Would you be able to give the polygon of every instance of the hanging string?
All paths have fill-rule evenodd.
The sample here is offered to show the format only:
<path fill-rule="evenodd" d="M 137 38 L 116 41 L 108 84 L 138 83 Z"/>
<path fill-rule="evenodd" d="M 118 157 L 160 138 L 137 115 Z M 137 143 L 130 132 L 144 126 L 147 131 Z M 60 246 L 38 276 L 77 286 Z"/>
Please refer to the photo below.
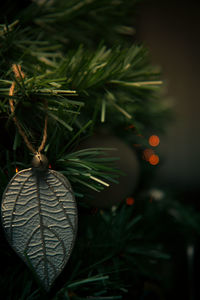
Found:
<path fill-rule="evenodd" d="M 46 143 L 47 137 L 47 130 L 48 116 L 46 113 L 44 124 L 43 135 L 41 143 L 37 150 L 36 150 L 28 139 L 18 120 L 15 115 L 15 109 L 14 102 L 12 98 L 10 98 L 9 101 L 10 109 L 13 116 L 13 119 L 17 127 L 20 134 L 24 140 L 25 143 L 30 151 L 34 154 L 40 153 L 44 148 Z M 25 78 L 25 74 L 22 72 L 21 67 L 20 65 L 13 64 L 12 69 L 15 75 L 15 78 L 19 80 L 23 80 Z M 9 91 L 9 96 L 13 96 L 16 83 L 17 82 L 13 81 Z M 47 103 L 48 102 L 44 101 L 44 107 L 47 112 Z"/>

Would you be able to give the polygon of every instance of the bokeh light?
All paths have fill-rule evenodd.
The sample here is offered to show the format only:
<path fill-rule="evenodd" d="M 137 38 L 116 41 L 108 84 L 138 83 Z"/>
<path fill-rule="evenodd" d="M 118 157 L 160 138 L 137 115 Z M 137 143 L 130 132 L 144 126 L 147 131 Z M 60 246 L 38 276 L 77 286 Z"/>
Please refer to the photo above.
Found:
<path fill-rule="evenodd" d="M 152 165 L 157 165 L 159 162 L 159 156 L 155 154 L 152 154 L 149 159 L 149 163 Z"/>
<path fill-rule="evenodd" d="M 136 127 L 132 124 L 127 127 L 130 129 L 132 129 Z"/>
<path fill-rule="evenodd" d="M 149 144 L 153 147 L 155 147 L 159 145 L 160 141 L 159 137 L 156 135 L 151 135 L 149 138 Z"/>
<path fill-rule="evenodd" d="M 149 148 L 148 148 L 144 150 L 143 153 L 143 159 L 146 159 L 144 160 L 149 161 L 150 157 L 154 154 L 154 150 L 153 150 Z"/>
<path fill-rule="evenodd" d="M 126 200 L 126 204 L 130 206 L 134 204 L 135 203 L 135 199 L 132 197 L 128 197 Z"/>

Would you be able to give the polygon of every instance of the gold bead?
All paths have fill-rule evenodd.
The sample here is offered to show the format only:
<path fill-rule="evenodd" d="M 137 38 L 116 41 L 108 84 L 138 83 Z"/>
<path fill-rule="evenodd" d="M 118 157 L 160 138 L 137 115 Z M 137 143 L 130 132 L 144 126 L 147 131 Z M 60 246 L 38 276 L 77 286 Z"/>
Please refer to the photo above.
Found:
<path fill-rule="evenodd" d="M 40 153 L 38 153 L 33 157 L 32 162 L 32 166 L 33 168 L 37 168 L 39 170 L 43 170 L 47 169 L 48 165 L 48 160 L 46 156 Z"/>

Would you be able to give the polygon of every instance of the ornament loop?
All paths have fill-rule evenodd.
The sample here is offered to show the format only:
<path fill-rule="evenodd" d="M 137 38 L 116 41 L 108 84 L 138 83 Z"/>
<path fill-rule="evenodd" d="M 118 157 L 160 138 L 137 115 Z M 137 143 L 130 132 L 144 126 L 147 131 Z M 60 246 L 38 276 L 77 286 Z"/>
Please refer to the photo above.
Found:
<path fill-rule="evenodd" d="M 31 144 L 26 135 L 20 124 L 15 115 L 15 111 L 14 102 L 12 98 L 10 98 L 9 101 L 11 113 L 13 114 L 13 119 L 19 131 L 19 132 L 23 138 L 25 143 L 30 151 L 35 154 L 42 151 L 44 148 L 47 138 L 47 127 L 48 117 L 47 112 L 45 118 L 43 133 L 43 136 L 41 144 L 38 148 L 38 150 L 34 149 L 33 145 Z M 15 75 L 16 79 L 22 80 L 25 76 L 25 75 L 21 70 L 21 66 L 19 65 L 13 64 L 12 68 Z M 16 83 L 17 82 L 13 81 L 9 91 L 9 96 L 13 96 Z M 44 100 L 44 105 L 46 112 L 47 110 L 47 102 L 48 101 Z"/>

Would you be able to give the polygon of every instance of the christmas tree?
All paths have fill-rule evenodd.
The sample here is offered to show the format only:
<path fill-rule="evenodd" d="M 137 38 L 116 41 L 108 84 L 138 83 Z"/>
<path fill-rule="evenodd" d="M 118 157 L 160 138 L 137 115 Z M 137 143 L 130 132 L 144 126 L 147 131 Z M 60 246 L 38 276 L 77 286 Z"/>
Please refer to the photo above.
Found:
<path fill-rule="evenodd" d="M 62 0 L 18 2 L 7 1 L 2 7 L 3 17 L 1 21 L 0 33 L 1 49 L 0 109 L 1 143 L 0 153 L 1 163 L 0 167 L 1 197 L 5 200 L 8 196 L 4 191 L 12 186 L 11 178 L 30 168 L 33 156 L 43 159 L 40 152 L 48 156 L 47 173 L 56 175 L 61 184 L 69 189 L 72 199 L 76 199 L 78 214 L 78 229 L 70 256 L 59 277 L 56 271 L 55 281 L 50 290 L 46 291 L 34 268 L 28 268 L 12 249 L 6 239 L 3 228 L 1 230 L 1 292 L 5 299 L 114 299 L 168 299 L 169 291 L 173 286 L 171 271 L 166 272 L 167 266 L 172 266 L 170 242 L 172 230 L 175 234 L 171 239 L 176 240 L 176 232 L 181 231 L 177 244 L 182 246 L 194 240 L 199 231 L 199 215 L 181 204 L 168 192 L 157 189 L 153 177 L 163 158 L 159 156 L 159 137 L 164 131 L 170 116 L 168 109 L 160 100 L 160 87 L 162 83 L 159 69 L 151 65 L 148 50 L 136 40 L 134 27 L 140 1 L 86 0 Z M 55 209 L 53 221 L 60 218 Z M 65 177 L 69 180 L 72 190 L 66 183 Z M 37 161 L 32 166 L 37 168 Z M 26 221 L 20 225 L 24 228 Z M 15 213 L 13 208 L 12 221 Z M 68 235 L 70 229 L 65 229 Z M 49 190 L 54 188 L 50 185 Z"/>

